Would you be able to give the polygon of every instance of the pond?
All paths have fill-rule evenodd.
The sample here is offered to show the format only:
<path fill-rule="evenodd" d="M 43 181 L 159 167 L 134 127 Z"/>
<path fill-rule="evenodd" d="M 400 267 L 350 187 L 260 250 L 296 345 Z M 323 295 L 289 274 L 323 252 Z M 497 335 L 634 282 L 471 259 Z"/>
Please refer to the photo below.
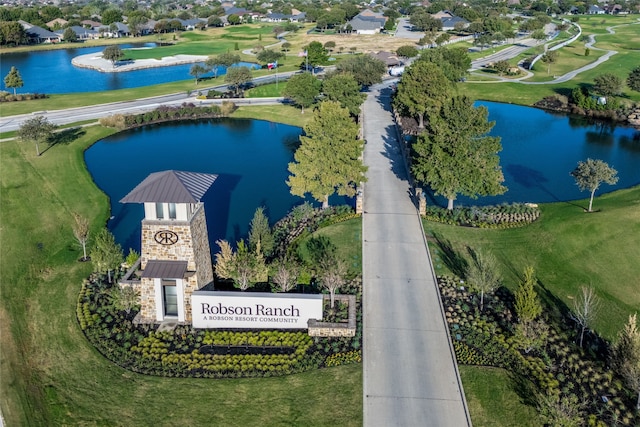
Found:
<path fill-rule="evenodd" d="M 489 111 L 489 120 L 497 122 L 490 135 L 502 137 L 503 149 L 500 156 L 507 192 L 499 196 L 474 199 L 459 197 L 454 205 L 489 205 L 507 202 L 526 202 L 539 203 L 574 200 L 588 198 L 589 193 L 580 191 L 570 173 L 576 167 L 578 162 L 589 158 L 602 160 L 618 171 L 619 182 L 614 186 L 603 184 L 595 195 L 640 184 L 640 132 L 630 127 L 595 122 L 584 117 L 554 114 L 535 108 L 490 102 L 477 102 L 476 105 L 485 105 Z M 438 197 L 434 200 L 441 206 L 446 206 L 446 199 Z"/>
<path fill-rule="evenodd" d="M 150 173 L 170 169 L 219 174 L 219 178 L 205 197 L 206 209 L 211 242 L 223 237 L 232 242 L 247 236 L 249 223 L 257 207 L 264 206 L 272 223 L 281 218 L 294 206 L 303 202 L 301 198 L 292 196 L 285 182 L 288 177 L 287 164 L 291 162 L 301 132 L 300 128 L 263 121 L 238 119 L 219 119 L 206 121 L 171 123 L 149 126 L 117 134 L 96 143 L 85 152 L 86 165 L 98 186 L 111 198 L 112 219 L 107 224 L 123 247 L 140 250 L 140 221 L 143 216 L 142 206 L 131 204 L 124 205 L 118 202 Z M 456 203 L 483 205 L 507 202 L 552 202 L 587 198 L 588 194 L 579 190 L 570 174 L 579 161 L 590 157 L 603 160 L 618 170 L 619 182 L 614 186 L 603 185 L 597 194 L 640 184 L 640 135 L 631 128 L 589 124 L 585 119 L 551 114 L 537 109 L 504 104 L 483 102 L 490 110 L 490 119 L 498 121 L 492 133 L 502 137 L 503 150 L 500 154 L 506 185 L 509 189 L 504 195 L 473 200 L 461 198 Z M 332 198 L 331 204 L 354 203 L 352 199 Z M 445 200 L 438 200 L 441 205 L 446 206 Z M 212 243 L 212 251 L 218 251 Z"/>
<path fill-rule="evenodd" d="M 4 77 L 8 74 L 13 65 L 18 69 L 24 82 L 24 86 L 18 89 L 18 93 L 38 93 L 53 94 L 87 92 L 103 91 L 146 86 L 191 79 L 189 71 L 193 64 L 188 64 L 144 69 L 132 71 L 111 73 L 105 73 L 72 65 L 71 60 L 77 56 L 103 51 L 107 46 L 98 47 L 61 49 L 56 50 L 5 54 L 0 57 L 0 75 Z M 120 45 L 122 49 L 137 47 L 153 47 L 156 43 L 130 44 Z M 238 64 L 255 68 L 260 68 L 257 64 L 245 63 Z M 218 76 L 224 74 L 224 70 L 220 70 Z"/>
<path fill-rule="evenodd" d="M 218 178 L 204 198 L 211 248 L 217 252 L 217 247 L 212 247 L 215 240 L 225 238 L 232 243 L 247 236 L 249 224 L 257 207 L 264 206 L 272 222 L 284 217 L 291 208 L 305 200 L 291 195 L 285 182 L 288 177 L 287 165 L 291 161 L 301 133 L 300 128 L 265 121 L 236 119 L 217 119 L 210 120 L 152 125 L 121 133 L 97 142 L 84 153 L 87 166 L 97 185 L 110 197 L 112 218 L 107 225 L 123 248 L 140 249 L 140 222 L 144 215 L 142 204 L 119 204 L 120 199 L 151 173 L 169 169 L 218 174 Z"/>

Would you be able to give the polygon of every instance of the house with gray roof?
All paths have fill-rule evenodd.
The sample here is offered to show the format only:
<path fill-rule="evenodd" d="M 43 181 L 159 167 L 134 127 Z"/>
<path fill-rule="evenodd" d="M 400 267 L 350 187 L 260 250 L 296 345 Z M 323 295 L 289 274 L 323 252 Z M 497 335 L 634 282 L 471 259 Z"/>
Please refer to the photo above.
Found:
<path fill-rule="evenodd" d="M 88 40 L 97 39 L 101 37 L 98 31 L 78 26 L 72 26 L 71 29 L 76 34 L 77 40 L 83 41 Z M 66 30 L 60 30 L 54 31 L 59 35 L 62 40 L 64 40 L 64 34 Z"/>
<path fill-rule="evenodd" d="M 357 34 L 375 34 L 381 32 L 388 18 L 379 13 L 376 13 L 367 9 L 354 17 L 347 23 L 351 28 L 351 30 Z"/>
<path fill-rule="evenodd" d="M 59 35 L 51 31 L 47 30 L 35 25 L 29 23 L 25 21 L 19 20 L 18 22 L 25 30 L 28 39 L 28 43 L 32 44 L 49 43 L 56 43 L 62 41 Z"/>

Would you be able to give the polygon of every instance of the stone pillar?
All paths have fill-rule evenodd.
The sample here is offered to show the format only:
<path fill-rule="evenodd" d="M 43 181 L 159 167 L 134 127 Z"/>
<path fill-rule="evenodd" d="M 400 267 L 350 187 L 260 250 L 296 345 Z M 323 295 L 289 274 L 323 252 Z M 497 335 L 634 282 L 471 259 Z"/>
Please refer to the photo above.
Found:
<path fill-rule="evenodd" d="M 426 215 L 426 198 L 422 189 L 423 188 L 417 188 L 415 189 L 416 193 L 416 198 L 417 198 L 419 214 L 422 216 Z"/>
<path fill-rule="evenodd" d="M 362 214 L 363 212 L 363 197 L 364 199 L 362 184 L 360 185 L 362 186 L 357 187 L 356 200 L 356 205 L 355 210 L 356 208 L 356 214 Z"/>

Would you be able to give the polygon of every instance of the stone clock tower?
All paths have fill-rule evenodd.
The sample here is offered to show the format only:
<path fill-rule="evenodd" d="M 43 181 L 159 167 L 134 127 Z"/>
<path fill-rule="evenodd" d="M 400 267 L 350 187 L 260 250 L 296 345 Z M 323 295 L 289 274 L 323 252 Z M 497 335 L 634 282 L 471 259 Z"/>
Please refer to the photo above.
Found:
<path fill-rule="evenodd" d="M 201 199 L 216 179 L 216 175 L 168 170 L 151 174 L 119 202 L 126 203 L 143 203 L 145 214 L 142 224 L 141 249 L 141 265 L 142 275 L 139 287 L 141 302 L 141 310 L 139 316 L 140 322 L 162 322 L 166 320 L 172 320 L 180 322 L 191 322 L 191 294 L 213 281 L 213 272 L 204 207 Z"/>

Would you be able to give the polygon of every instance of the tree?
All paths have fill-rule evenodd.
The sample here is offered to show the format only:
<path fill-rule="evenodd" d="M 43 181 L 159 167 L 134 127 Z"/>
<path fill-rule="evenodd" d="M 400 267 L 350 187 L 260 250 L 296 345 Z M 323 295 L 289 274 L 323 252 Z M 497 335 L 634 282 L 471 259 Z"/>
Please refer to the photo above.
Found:
<path fill-rule="evenodd" d="M 46 142 L 50 140 L 56 127 L 53 123 L 49 122 L 47 118 L 43 116 L 36 116 L 24 121 L 18 130 L 18 136 L 21 141 L 31 141 L 35 142 L 37 155 L 40 156 L 39 143 Z"/>
<path fill-rule="evenodd" d="M 225 82 L 229 85 L 234 87 L 234 91 L 237 97 L 239 93 L 242 85 L 252 80 L 252 74 L 250 68 L 243 66 L 238 67 L 232 67 L 228 68 L 225 77 Z"/>
<path fill-rule="evenodd" d="M 235 287 L 239 288 L 243 292 L 257 282 L 266 281 L 268 272 L 259 243 L 254 251 L 247 246 L 243 239 L 237 242 L 237 251 L 234 253 L 229 243 L 225 240 L 218 240 L 217 243 L 222 250 L 216 256 L 215 272 L 218 277 L 226 279 L 232 279 Z"/>
<path fill-rule="evenodd" d="M 231 25 L 238 25 L 241 21 L 241 17 L 236 14 L 229 14 L 227 18 L 227 22 Z"/>
<path fill-rule="evenodd" d="M 420 56 L 419 60 L 424 61 L 429 61 L 435 63 L 443 72 L 448 79 L 453 82 L 458 82 L 466 75 L 471 67 L 471 60 L 465 48 L 453 47 L 437 47 L 439 48 L 423 50 Z"/>
<path fill-rule="evenodd" d="M 282 52 L 278 52 L 268 49 L 264 49 L 259 52 L 255 57 L 262 63 L 273 63 L 286 57 Z"/>
<path fill-rule="evenodd" d="M 13 88 L 14 96 L 16 95 L 16 88 L 21 88 L 24 84 L 23 80 L 18 70 L 15 66 L 12 66 L 8 74 L 4 78 L 4 83 L 7 88 Z"/>
<path fill-rule="evenodd" d="M 299 266 L 296 262 L 285 257 L 285 258 L 277 262 L 275 266 L 275 271 L 273 275 L 272 280 L 275 285 L 272 289 L 277 292 L 287 292 L 295 288 L 300 270 Z"/>
<path fill-rule="evenodd" d="M 122 14 L 122 10 L 114 8 L 110 8 L 102 12 L 102 21 L 101 21 L 103 25 L 109 25 L 113 23 L 122 22 L 123 19 Z"/>
<path fill-rule="evenodd" d="M 638 66 L 631 71 L 627 79 L 627 84 L 632 90 L 640 92 L 640 66 Z"/>
<path fill-rule="evenodd" d="M 63 40 L 71 43 L 76 42 L 78 38 L 76 33 L 73 29 L 69 27 L 64 30 L 63 35 Z"/>
<path fill-rule="evenodd" d="M 398 55 L 405 58 L 412 58 L 418 55 L 419 53 L 418 49 L 411 45 L 406 45 L 399 47 L 396 51 L 397 55 Z"/>
<path fill-rule="evenodd" d="M 603 96 L 615 96 L 621 94 L 623 82 L 622 79 L 615 75 L 610 73 L 605 73 L 594 78 L 594 91 L 599 94 Z"/>
<path fill-rule="evenodd" d="M 640 412 L 640 331 L 637 324 L 637 314 L 629 315 L 628 322 L 623 329 L 618 335 L 618 340 L 614 345 L 612 351 L 612 366 L 624 380 L 627 386 L 637 394 L 636 410 Z"/>
<path fill-rule="evenodd" d="M 315 68 L 317 66 L 325 63 L 328 58 L 327 51 L 321 43 L 316 41 L 313 41 L 308 45 L 303 48 L 307 53 L 305 62 Z"/>
<path fill-rule="evenodd" d="M 88 242 L 90 228 L 88 219 L 79 214 L 75 213 L 73 215 L 74 218 L 73 231 L 74 236 L 83 249 L 83 257 L 80 259 L 83 261 L 87 261 L 87 251 L 86 247 Z"/>
<path fill-rule="evenodd" d="M 222 27 L 224 24 L 222 20 L 219 16 L 212 16 L 208 18 L 207 25 L 210 27 Z"/>
<path fill-rule="evenodd" d="M 115 67 L 116 62 L 120 60 L 124 55 L 120 47 L 116 45 L 106 47 L 102 53 L 102 57 L 106 60 L 108 60 L 112 62 L 113 67 Z"/>
<path fill-rule="evenodd" d="M 336 45 L 335 41 L 328 41 L 324 44 L 324 48 L 329 52 L 333 52 L 332 51 L 336 46 Z"/>
<path fill-rule="evenodd" d="M 274 239 L 269 225 L 269 221 L 264 212 L 264 207 L 258 207 L 255 212 L 249 228 L 249 248 L 254 251 L 259 247 L 266 256 L 270 255 L 274 246 Z"/>
<path fill-rule="evenodd" d="M 148 22 L 148 18 L 140 13 L 138 12 L 127 17 L 127 25 L 131 33 L 134 37 L 139 36 L 144 25 Z"/>
<path fill-rule="evenodd" d="M 189 74 L 195 78 L 195 83 L 197 86 L 199 78 L 204 74 L 206 74 L 209 70 L 203 66 L 199 64 L 194 64 L 190 69 Z"/>
<path fill-rule="evenodd" d="M 99 273 L 107 273 L 109 283 L 112 283 L 112 277 L 111 272 L 117 268 L 123 261 L 124 256 L 120 245 L 116 243 L 113 234 L 104 227 L 95 237 L 94 246 L 91 251 L 91 258 L 95 271 Z"/>
<path fill-rule="evenodd" d="M 237 54 L 229 53 L 223 53 L 216 56 L 210 57 L 206 60 L 205 65 L 213 70 L 214 77 L 217 77 L 219 67 L 223 67 L 227 68 L 241 61 L 241 57 Z"/>
<path fill-rule="evenodd" d="M 291 43 L 287 42 L 283 42 L 281 46 L 282 50 L 285 50 L 283 51 L 288 52 L 291 48 L 292 47 Z"/>
<path fill-rule="evenodd" d="M 381 60 L 367 54 L 347 58 L 336 65 L 337 71 L 344 72 L 348 72 L 352 74 L 357 82 L 362 86 L 371 86 L 371 85 L 382 82 L 382 77 L 387 71 L 386 64 Z"/>
<path fill-rule="evenodd" d="M 322 202 L 324 208 L 329 207 L 328 197 L 336 192 L 340 195 L 354 197 L 358 183 L 366 180 L 365 176 L 366 168 L 363 164 L 361 157 L 363 148 L 363 141 L 358 139 L 358 127 L 351 118 L 348 111 L 340 106 L 337 102 L 327 101 L 321 103 L 315 115 L 304 127 L 304 136 L 300 136 L 301 144 L 294 154 L 294 162 L 290 163 L 288 169 L 291 174 L 287 182 L 293 194 L 302 197 L 309 193 L 316 200 Z"/>
<path fill-rule="evenodd" d="M 307 108 L 313 104 L 320 92 L 321 82 L 309 72 L 306 72 L 294 75 L 288 80 L 282 95 L 291 99 L 297 105 L 301 107 L 303 114 L 304 112 L 304 108 Z"/>
<path fill-rule="evenodd" d="M 433 17 L 423 9 L 418 9 L 415 13 L 410 16 L 409 22 L 414 28 L 415 30 L 420 31 L 428 32 L 429 31 L 440 31 L 442 28 L 442 23 L 440 20 Z"/>
<path fill-rule="evenodd" d="M 502 75 L 506 74 L 511 67 L 508 61 L 504 60 L 499 60 L 494 63 L 492 67 L 495 70 L 502 76 Z"/>
<path fill-rule="evenodd" d="M 488 112 L 485 107 L 474 107 L 471 99 L 466 96 L 459 96 L 446 101 L 440 110 L 429 116 L 429 123 L 424 132 L 419 135 L 413 147 L 414 154 L 411 169 L 416 179 L 429 185 L 437 195 L 442 195 L 448 199 L 447 209 L 452 210 L 457 193 L 472 197 L 502 194 L 507 190 L 502 184 L 504 177 L 499 163 L 500 159 L 498 155 L 502 148 L 499 137 L 486 136 L 496 123 L 487 121 Z"/>
<path fill-rule="evenodd" d="M 541 29 L 536 29 L 536 30 L 532 32 L 531 37 L 532 38 L 537 41 L 540 42 L 546 39 L 547 37 L 546 33 Z"/>
<path fill-rule="evenodd" d="M 468 265 L 466 273 L 466 279 L 468 284 L 480 292 L 480 310 L 483 311 L 484 301 L 484 295 L 492 293 L 498 286 L 500 281 L 500 277 L 498 269 L 497 260 L 494 255 L 488 252 L 470 250 L 472 260 Z"/>
<path fill-rule="evenodd" d="M 325 236 L 317 236 L 309 239 L 306 244 L 307 252 L 321 286 L 329 291 L 331 302 L 331 308 L 334 308 L 335 294 L 344 281 L 347 271 L 346 265 L 337 255 L 337 248 L 329 238 Z"/>
<path fill-rule="evenodd" d="M 516 314 L 520 323 L 528 323 L 534 321 L 542 312 L 542 307 L 535 290 L 536 279 L 534 268 L 530 266 L 525 269 L 524 275 L 524 279 L 520 284 L 514 295 L 515 301 L 514 305 Z"/>
<path fill-rule="evenodd" d="M 122 286 L 118 285 L 113 287 L 109 293 L 108 296 L 111 303 L 114 308 L 119 311 L 124 311 L 128 316 L 134 308 L 139 305 L 139 294 L 132 286 L 126 285 Z"/>
<path fill-rule="evenodd" d="M 10 21 L 8 22 L 0 22 L 0 43 L 4 45 L 13 44 L 16 46 L 27 42 L 27 36 L 26 31 L 19 22 L 15 21 Z"/>
<path fill-rule="evenodd" d="M 592 204 L 595 192 L 603 182 L 612 185 L 616 184 L 618 180 L 617 171 L 611 167 L 606 162 L 597 159 L 595 160 L 589 158 L 585 161 L 579 161 L 577 166 L 571 173 L 581 191 L 590 190 L 590 198 L 588 212 L 592 212 Z"/>
<path fill-rule="evenodd" d="M 352 75 L 348 73 L 336 73 L 326 78 L 322 83 L 322 91 L 328 100 L 339 102 L 341 106 L 348 109 L 350 114 L 354 117 L 358 116 L 360 112 L 360 107 L 366 98 L 366 94 L 360 93 L 360 86 Z"/>
<path fill-rule="evenodd" d="M 573 302 L 573 312 L 571 316 L 580 328 L 580 335 L 579 344 L 582 348 L 584 334 L 585 330 L 591 327 L 597 316 L 600 304 L 600 300 L 592 287 L 581 286 L 581 292 Z"/>
<path fill-rule="evenodd" d="M 441 68 L 434 63 L 427 61 L 416 61 L 410 66 L 406 68 L 400 82 L 398 83 L 396 96 L 394 100 L 398 109 L 405 110 L 411 115 L 418 118 L 418 125 L 420 129 L 424 128 L 424 118 L 425 114 L 436 114 L 446 99 L 450 97 L 453 88 L 450 82 L 445 75 Z"/>
<path fill-rule="evenodd" d="M 443 33 L 436 37 L 435 42 L 438 46 L 441 46 L 447 43 L 450 39 L 451 35 L 447 33 Z"/>
<path fill-rule="evenodd" d="M 545 394 L 538 394 L 537 401 L 540 416 L 545 425 L 557 427 L 579 427 L 584 425 L 584 418 L 583 409 L 584 405 L 579 402 L 575 394 L 567 396 L 556 393 L 549 392 Z"/>
<path fill-rule="evenodd" d="M 543 55 L 542 55 L 541 59 L 543 62 L 548 64 L 548 68 L 547 73 L 549 76 L 550 72 L 550 68 L 551 64 L 556 62 L 558 55 L 557 51 L 548 51 Z"/>

